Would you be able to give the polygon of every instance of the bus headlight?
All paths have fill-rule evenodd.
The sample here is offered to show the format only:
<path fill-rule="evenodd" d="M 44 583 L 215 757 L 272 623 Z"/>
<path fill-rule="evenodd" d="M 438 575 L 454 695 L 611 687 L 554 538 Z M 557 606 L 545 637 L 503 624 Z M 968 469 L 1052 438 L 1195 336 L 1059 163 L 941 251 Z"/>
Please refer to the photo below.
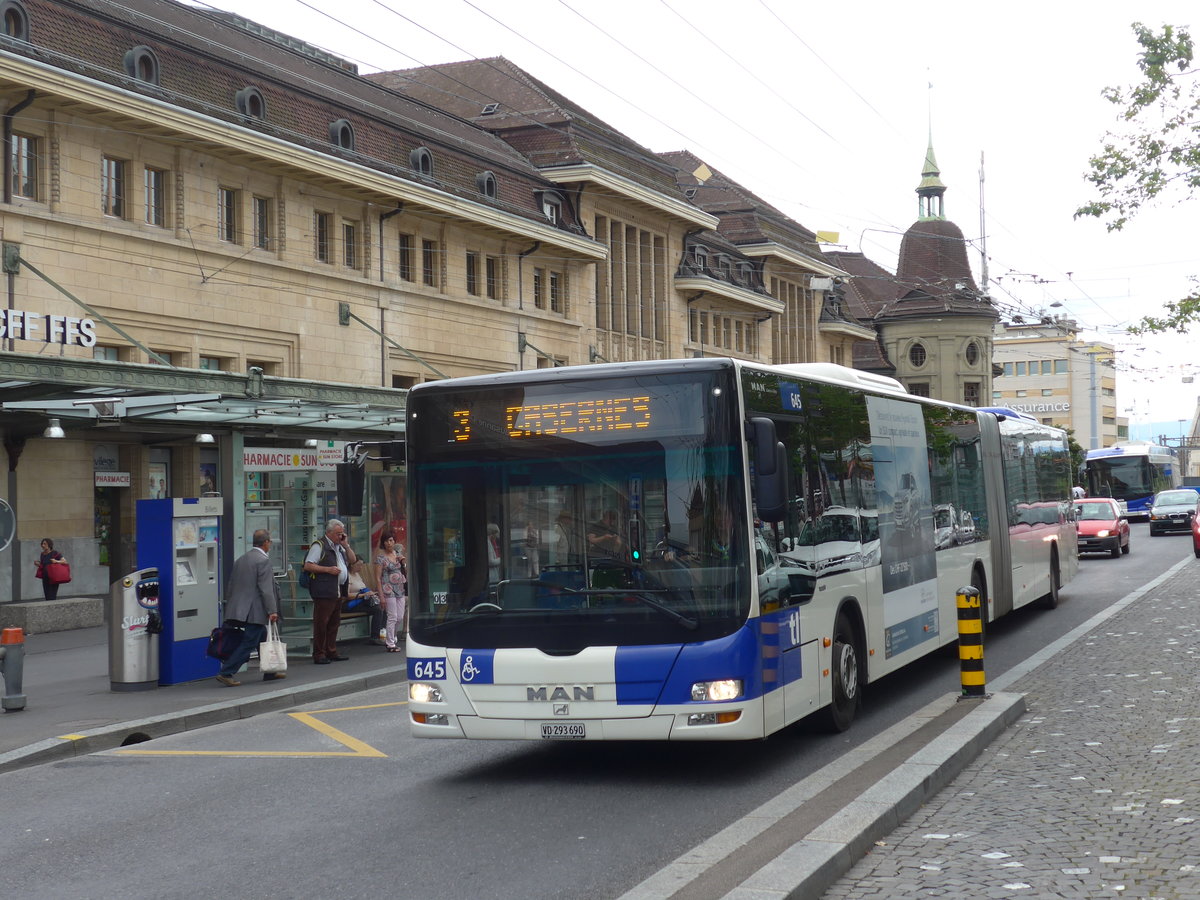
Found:
<path fill-rule="evenodd" d="M 431 703 L 442 702 L 444 698 L 441 690 L 438 686 L 431 684 L 416 682 L 411 682 L 409 688 L 410 701 L 418 703 Z"/>
<path fill-rule="evenodd" d="M 743 691 L 743 682 L 739 679 L 725 679 L 715 681 L 694 683 L 691 688 L 691 700 L 696 701 L 727 701 L 734 700 L 741 696 Z"/>

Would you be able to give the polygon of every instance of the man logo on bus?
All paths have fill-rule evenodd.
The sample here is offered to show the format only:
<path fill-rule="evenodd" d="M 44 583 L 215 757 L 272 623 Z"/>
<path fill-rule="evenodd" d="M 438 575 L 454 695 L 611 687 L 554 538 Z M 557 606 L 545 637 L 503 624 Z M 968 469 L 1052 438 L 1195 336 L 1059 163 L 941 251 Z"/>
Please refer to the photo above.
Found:
<path fill-rule="evenodd" d="M 537 687 L 527 686 L 527 701 L 567 701 L 571 700 L 580 701 L 586 700 L 594 702 L 594 686 L 585 686 L 575 685 L 571 687 L 572 693 L 568 693 L 567 686 L 545 686 Z"/>

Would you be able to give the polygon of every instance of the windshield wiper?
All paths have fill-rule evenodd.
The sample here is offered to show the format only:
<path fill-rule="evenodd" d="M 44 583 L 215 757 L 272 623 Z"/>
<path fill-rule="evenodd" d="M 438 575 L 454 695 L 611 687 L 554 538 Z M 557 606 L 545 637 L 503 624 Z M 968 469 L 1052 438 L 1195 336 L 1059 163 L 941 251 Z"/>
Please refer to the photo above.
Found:
<path fill-rule="evenodd" d="M 675 592 L 668 589 L 653 591 L 641 589 L 619 588 L 595 588 L 575 592 L 588 595 L 611 595 L 618 594 L 622 596 L 634 598 L 639 602 L 662 613 L 676 621 L 688 630 L 696 630 L 699 624 L 697 620 L 685 615 L 655 599 L 651 594 L 670 594 Z"/>

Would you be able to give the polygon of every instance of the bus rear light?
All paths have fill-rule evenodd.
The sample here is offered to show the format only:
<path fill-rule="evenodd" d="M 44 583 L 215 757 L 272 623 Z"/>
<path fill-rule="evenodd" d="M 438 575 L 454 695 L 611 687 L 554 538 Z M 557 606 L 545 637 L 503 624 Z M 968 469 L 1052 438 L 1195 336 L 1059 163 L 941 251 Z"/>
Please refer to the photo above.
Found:
<path fill-rule="evenodd" d="M 431 684 L 416 682 L 411 682 L 409 688 L 410 701 L 420 703 L 433 703 L 442 702 L 444 698 L 441 690 L 438 686 Z"/>
<path fill-rule="evenodd" d="M 704 725 L 727 724 L 739 721 L 741 714 L 740 710 L 733 711 L 717 712 L 694 714 L 688 716 L 687 724 L 690 726 L 697 725 Z"/>
<path fill-rule="evenodd" d="M 696 701 L 728 701 L 738 699 L 743 693 L 743 682 L 739 679 L 726 679 L 707 682 L 698 682 L 693 684 L 691 688 L 691 700 Z"/>

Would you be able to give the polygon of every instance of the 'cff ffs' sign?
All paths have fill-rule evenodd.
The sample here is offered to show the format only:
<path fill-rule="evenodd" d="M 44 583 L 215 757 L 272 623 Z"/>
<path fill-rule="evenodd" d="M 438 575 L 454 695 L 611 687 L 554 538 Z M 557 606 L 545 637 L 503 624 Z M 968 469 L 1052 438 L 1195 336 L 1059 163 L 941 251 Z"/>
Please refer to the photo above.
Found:
<path fill-rule="evenodd" d="M 0 338 L 4 338 L 37 341 L 90 348 L 96 344 L 96 327 L 93 320 L 69 316 L 38 314 L 18 309 L 6 310 L 0 309 Z"/>

